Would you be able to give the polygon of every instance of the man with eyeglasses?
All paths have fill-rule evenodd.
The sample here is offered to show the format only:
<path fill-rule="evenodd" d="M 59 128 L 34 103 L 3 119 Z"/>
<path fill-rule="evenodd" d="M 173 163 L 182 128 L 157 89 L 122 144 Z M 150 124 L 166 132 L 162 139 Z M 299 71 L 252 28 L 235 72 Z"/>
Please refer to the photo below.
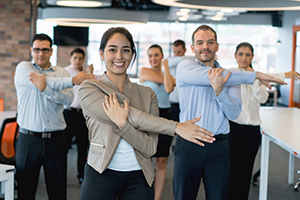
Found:
<path fill-rule="evenodd" d="M 63 200 L 66 199 L 66 176 L 65 172 L 66 162 L 66 157 L 65 138 L 63 132 L 66 127 L 66 124 L 63 115 L 64 106 L 69 106 L 73 100 L 73 85 L 77 85 L 87 78 L 93 78 L 93 76 L 82 72 L 72 78 L 64 68 L 52 66 L 50 60 L 53 51 L 51 38 L 45 34 L 37 34 L 33 36 L 30 49 L 33 60 L 29 62 L 25 61 L 20 62 L 16 68 L 15 77 L 15 85 L 17 93 L 18 103 L 18 116 L 17 121 L 20 127 L 19 134 L 16 145 L 16 164 L 18 187 L 18 200 L 31 200 L 35 199 L 41 165 L 45 174 L 46 187 L 49 199 Z"/>

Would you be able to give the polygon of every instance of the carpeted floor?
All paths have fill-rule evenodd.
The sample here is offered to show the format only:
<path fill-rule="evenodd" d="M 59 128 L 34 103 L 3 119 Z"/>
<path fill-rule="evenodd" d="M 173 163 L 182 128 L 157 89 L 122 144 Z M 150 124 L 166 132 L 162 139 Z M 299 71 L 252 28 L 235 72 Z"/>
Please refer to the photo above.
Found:
<path fill-rule="evenodd" d="M 275 144 L 271 143 L 270 147 L 271 149 L 269 171 L 268 200 L 300 200 L 300 187 L 298 192 L 294 191 L 292 186 L 287 184 L 288 178 L 288 153 L 283 149 L 279 147 Z M 68 190 L 68 200 L 80 200 L 80 186 L 76 177 L 76 158 L 77 154 L 75 144 L 69 152 L 68 161 L 68 184 L 67 182 Z M 168 162 L 168 170 L 167 179 L 163 194 L 161 200 L 173 200 L 172 184 L 173 166 L 173 161 L 174 157 L 171 155 Z M 36 198 L 38 200 L 48 200 L 44 182 L 43 173 L 41 170 L 41 173 L 39 185 Z M 251 186 L 249 200 L 258 200 L 259 189 L 258 186 Z M 296 173 L 298 169 L 300 169 L 300 159 L 295 159 L 295 171 L 294 180 L 296 181 L 300 176 Z M 198 196 L 196 200 L 205 200 L 203 187 L 203 183 L 200 187 Z M 255 171 L 259 170 L 260 158 L 260 151 L 256 159 L 254 170 Z"/>

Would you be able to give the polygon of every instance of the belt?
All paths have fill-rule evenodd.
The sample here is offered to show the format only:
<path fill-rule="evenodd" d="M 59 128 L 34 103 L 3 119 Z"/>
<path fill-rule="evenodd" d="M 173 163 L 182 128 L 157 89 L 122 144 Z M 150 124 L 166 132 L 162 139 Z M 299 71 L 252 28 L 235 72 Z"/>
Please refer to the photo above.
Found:
<path fill-rule="evenodd" d="M 228 138 L 228 134 L 220 134 L 213 137 L 217 140 L 215 141 L 226 139 Z"/>
<path fill-rule="evenodd" d="M 70 108 L 66 108 L 66 110 L 75 111 L 79 113 L 82 113 L 82 109 L 80 108 L 76 108 L 68 107 Z"/>
<path fill-rule="evenodd" d="M 64 132 L 62 131 L 45 132 L 36 132 L 28 130 L 21 129 L 23 130 L 19 132 L 21 132 L 21 133 L 29 135 L 38 137 L 43 138 L 48 138 L 48 139 L 56 137 L 61 136 L 61 134 Z"/>

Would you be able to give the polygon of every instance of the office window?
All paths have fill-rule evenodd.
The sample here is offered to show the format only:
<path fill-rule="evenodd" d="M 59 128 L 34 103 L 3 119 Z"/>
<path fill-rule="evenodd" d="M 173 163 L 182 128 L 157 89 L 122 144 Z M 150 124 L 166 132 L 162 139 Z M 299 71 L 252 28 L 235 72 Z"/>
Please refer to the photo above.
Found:
<path fill-rule="evenodd" d="M 133 36 L 137 50 L 137 58 L 134 64 L 127 70 L 131 77 L 138 77 L 139 70 L 143 67 L 150 67 L 148 62 L 147 53 L 147 48 L 153 44 L 158 44 L 162 46 L 165 58 L 173 55 L 172 50 L 172 42 L 178 39 L 181 39 L 185 41 L 187 50 L 186 55 L 189 56 L 194 55 L 191 51 L 191 37 L 195 29 L 202 24 L 190 23 L 164 23 L 150 22 L 146 24 L 135 24 L 131 25 L 115 24 L 105 24 L 91 25 L 89 28 L 89 44 L 87 48 L 87 64 L 93 63 L 96 75 L 101 75 L 105 70 L 105 66 L 103 62 L 100 58 L 99 51 L 100 41 L 104 32 L 111 27 L 116 27 L 121 26 L 127 28 Z M 276 72 L 276 64 L 277 50 L 276 43 L 278 39 L 278 28 L 270 25 L 240 25 L 218 24 L 208 24 L 216 30 L 219 44 L 219 50 L 217 53 L 217 58 L 223 68 L 236 68 L 237 66 L 234 56 L 236 46 L 241 42 L 248 42 L 254 46 L 254 58 L 252 64 L 255 70 L 266 72 Z M 43 32 L 49 34 L 52 38 L 53 24 L 47 23 L 45 26 L 44 20 L 38 20 L 37 28 L 38 32 Z M 56 56 L 54 51 L 52 58 L 52 64 L 56 65 L 55 60 Z M 57 49 L 55 45 L 53 49 Z M 42 24 L 38 22 L 43 21 Z"/>

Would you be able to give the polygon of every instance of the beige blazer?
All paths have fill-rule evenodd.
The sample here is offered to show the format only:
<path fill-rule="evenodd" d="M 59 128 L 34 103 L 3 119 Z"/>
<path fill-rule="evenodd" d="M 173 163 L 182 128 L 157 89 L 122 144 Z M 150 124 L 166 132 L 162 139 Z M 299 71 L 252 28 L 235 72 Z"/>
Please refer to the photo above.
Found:
<path fill-rule="evenodd" d="M 151 158 L 156 152 L 158 137 L 158 133 L 174 136 L 174 133 L 177 122 L 157 117 L 159 114 L 157 99 L 155 94 L 151 88 L 143 86 L 130 82 L 128 76 L 124 87 L 124 94 L 120 93 L 116 85 L 104 73 L 99 81 L 93 80 L 86 80 L 80 85 L 79 92 L 80 101 L 89 131 L 90 148 L 88 158 L 88 164 L 101 174 L 108 166 L 120 142 L 121 138 L 125 139 L 133 147 L 138 162 L 150 187 L 152 185 L 154 178 L 154 172 L 151 161 Z M 103 109 L 102 104 L 104 101 L 104 97 L 115 92 L 119 103 L 123 103 L 125 98 L 128 101 L 130 108 L 128 119 L 126 124 L 120 129 L 110 120 Z"/>

